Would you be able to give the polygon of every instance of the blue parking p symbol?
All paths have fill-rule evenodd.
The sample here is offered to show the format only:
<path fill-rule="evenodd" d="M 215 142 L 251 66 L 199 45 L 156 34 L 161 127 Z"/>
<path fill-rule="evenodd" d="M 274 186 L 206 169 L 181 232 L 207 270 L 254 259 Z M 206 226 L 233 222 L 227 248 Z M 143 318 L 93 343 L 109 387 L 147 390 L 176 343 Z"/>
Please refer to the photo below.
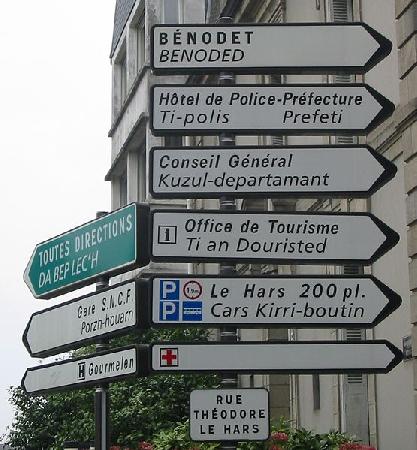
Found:
<path fill-rule="evenodd" d="M 159 321 L 179 321 L 180 306 L 179 299 L 180 289 L 179 280 L 160 280 L 160 293 L 159 316 Z"/>
<path fill-rule="evenodd" d="M 160 283 L 160 299 L 163 300 L 179 300 L 179 280 L 161 280 Z"/>

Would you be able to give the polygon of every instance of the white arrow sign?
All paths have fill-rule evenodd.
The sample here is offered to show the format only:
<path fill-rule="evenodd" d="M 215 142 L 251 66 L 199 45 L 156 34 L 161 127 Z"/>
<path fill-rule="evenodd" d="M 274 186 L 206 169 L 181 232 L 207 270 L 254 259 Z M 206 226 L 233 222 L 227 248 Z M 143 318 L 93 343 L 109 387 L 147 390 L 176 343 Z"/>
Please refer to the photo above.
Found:
<path fill-rule="evenodd" d="M 372 276 L 322 276 L 228 277 L 204 275 L 191 276 L 167 274 L 166 276 L 156 276 L 151 279 L 152 321 L 154 326 L 164 326 L 193 325 L 204 326 L 227 325 L 241 327 L 271 327 L 275 326 L 299 328 L 304 327 L 318 328 L 374 327 L 401 305 L 401 297 Z"/>
<path fill-rule="evenodd" d="M 221 147 L 171 148 L 161 147 L 153 148 L 150 153 L 150 191 L 155 198 L 216 198 L 226 195 L 238 198 L 257 196 L 275 197 L 282 196 L 312 197 L 323 196 L 367 197 L 392 178 L 396 174 L 397 167 L 366 145 L 352 146 L 303 146 L 279 147 Z"/>
<path fill-rule="evenodd" d="M 262 134 L 273 133 L 296 134 L 310 134 L 359 133 L 366 134 L 391 115 L 395 108 L 390 101 L 366 84 L 348 84 L 322 85 L 316 84 L 290 85 L 241 85 L 229 86 L 207 85 L 180 85 L 154 85 L 151 90 L 151 99 L 150 106 L 152 131 L 156 135 L 176 133 L 184 135 L 217 134 L 221 132 L 233 132 L 239 134 Z"/>
<path fill-rule="evenodd" d="M 31 356 L 43 357 L 57 354 L 70 349 L 74 349 L 88 344 L 100 338 L 113 337 L 120 334 L 125 334 L 141 324 L 140 320 L 145 320 L 145 313 L 142 306 L 146 300 L 139 292 L 139 282 L 131 281 L 91 294 L 34 313 L 31 317 L 23 335 L 23 341 Z"/>
<path fill-rule="evenodd" d="M 66 360 L 27 369 L 21 383 L 24 390 L 28 393 L 42 393 L 57 390 L 85 387 L 104 382 L 109 382 L 118 381 L 131 376 L 139 376 L 146 373 L 147 369 L 146 361 L 148 349 L 143 349 L 145 355 L 141 355 L 142 349 L 132 346 L 84 357 Z"/>
<path fill-rule="evenodd" d="M 218 72 L 224 70 L 240 73 L 269 73 L 274 72 L 299 74 L 326 73 L 364 73 L 389 54 L 392 47 L 391 42 L 365 23 L 336 24 L 332 23 L 262 24 L 222 24 L 213 25 L 156 25 L 151 28 L 151 66 L 156 74 L 181 74 Z M 292 45 L 289 51 L 289 41 Z"/>
<path fill-rule="evenodd" d="M 222 372 L 226 371 L 244 373 L 345 373 L 349 372 L 368 373 L 387 373 L 402 360 L 402 352 L 389 342 L 382 340 L 375 341 L 362 341 L 353 343 L 329 341 L 316 341 L 312 342 L 296 341 L 275 343 L 243 342 L 228 344 L 219 343 L 163 344 L 155 344 L 151 346 L 152 358 L 152 371 L 157 372 Z"/>
<path fill-rule="evenodd" d="M 156 210 L 151 213 L 152 251 L 152 259 L 156 261 L 171 261 L 176 262 L 199 261 L 212 262 L 231 261 L 268 262 L 325 263 L 333 262 L 338 263 L 355 262 L 367 264 L 372 263 L 397 243 L 399 239 L 398 234 L 374 216 L 366 213 L 301 213 L 237 212 L 222 212 L 210 210 Z"/>
<path fill-rule="evenodd" d="M 190 395 L 190 438 L 195 441 L 222 441 L 229 440 L 236 441 L 267 440 L 269 436 L 269 395 L 266 389 L 257 388 L 255 389 L 215 389 L 193 390 Z"/>

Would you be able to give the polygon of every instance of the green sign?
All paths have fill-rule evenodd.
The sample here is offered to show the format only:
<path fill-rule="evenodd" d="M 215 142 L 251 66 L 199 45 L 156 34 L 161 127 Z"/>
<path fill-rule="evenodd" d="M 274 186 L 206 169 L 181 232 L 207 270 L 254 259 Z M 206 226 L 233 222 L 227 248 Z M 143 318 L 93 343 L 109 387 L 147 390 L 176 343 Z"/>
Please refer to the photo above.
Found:
<path fill-rule="evenodd" d="M 121 273 L 137 267 L 147 265 L 149 261 L 147 246 L 147 238 L 148 208 L 142 205 L 130 204 L 103 217 L 92 221 L 56 237 L 41 243 L 37 245 L 25 270 L 24 279 L 33 294 L 37 298 L 49 298 L 92 283 L 100 276 Z"/>

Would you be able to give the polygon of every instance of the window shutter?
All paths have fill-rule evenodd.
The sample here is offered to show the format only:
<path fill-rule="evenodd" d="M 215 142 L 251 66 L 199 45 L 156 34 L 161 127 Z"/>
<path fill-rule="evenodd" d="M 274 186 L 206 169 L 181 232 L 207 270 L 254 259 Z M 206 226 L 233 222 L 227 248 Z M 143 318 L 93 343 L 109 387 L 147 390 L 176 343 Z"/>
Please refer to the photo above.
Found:
<path fill-rule="evenodd" d="M 352 0 L 332 0 L 332 14 L 333 22 L 351 22 L 353 19 L 353 9 Z M 342 83 L 346 84 L 354 82 L 354 77 L 348 74 L 337 74 L 333 76 L 333 82 L 341 84 Z M 336 137 L 336 144 L 352 144 L 357 143 L 356 137 L 352 136 L 340 136 Z"/>
<path fill-rule="evenodd" d="M 333 0 L 332 4 L 333 22 L 345 22 L 352 21 L 352 0 Z"/>

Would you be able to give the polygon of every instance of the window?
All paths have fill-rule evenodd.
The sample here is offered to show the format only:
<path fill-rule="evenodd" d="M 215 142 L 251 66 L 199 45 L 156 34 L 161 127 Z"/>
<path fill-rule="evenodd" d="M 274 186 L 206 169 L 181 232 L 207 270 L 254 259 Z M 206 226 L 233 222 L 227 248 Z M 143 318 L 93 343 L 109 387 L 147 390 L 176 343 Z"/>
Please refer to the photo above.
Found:
<path fill-rule="evenodd" d="M 164 146 L 169 147 L 181 147 L 182 145 L 182 136 L 178 135 L 169 135 L 164 138 Z"/>
<path fill-rule="evenodd" d="M 144 15 L 142 15 L 137 24 L 135 28 L 136 40 L 136 74 L 141 70 L 145 62 L 145 28 Z"/>
<path fill-rule="evenodd" d="M 183 9 L 183 0 L 162 0 L 163 10 L 162 22 L 165 24 L 178 24 L 183 22 L 183 16 L 184 18 Z"/>
<path fill-rule="evenodd" d="M 320 378 L 319 374 L 313 374 L 312 377 L 313 398 L 313 409 L 315 410 L 319 410 L 321 406 L 320 397 Z"/>
<path fill-rule="evenodd" d="M 120 207 L 121 207 L 127 204 L 127 175 L 126 171 L 120 176 L 119 181 L 119 187 L 120 203 Z"/>
<path fill-rule="evenodd" d="M 115 113 L 119 112 L 127 96 L 127 70 L 126 49 L 126 45 L 124 45 L 119 54 L 115 62 L 114 73 L 114 99 Z"/>
<path fill-rule="evenodd" d="M 146 199 L 146 179 L 147 181 L 146 174 L 146 151 L 147 150 L 143 149 L 138 153 L 138 181 L 137 179 L 138 185 L 138 201 L 143 203 Z"/>

